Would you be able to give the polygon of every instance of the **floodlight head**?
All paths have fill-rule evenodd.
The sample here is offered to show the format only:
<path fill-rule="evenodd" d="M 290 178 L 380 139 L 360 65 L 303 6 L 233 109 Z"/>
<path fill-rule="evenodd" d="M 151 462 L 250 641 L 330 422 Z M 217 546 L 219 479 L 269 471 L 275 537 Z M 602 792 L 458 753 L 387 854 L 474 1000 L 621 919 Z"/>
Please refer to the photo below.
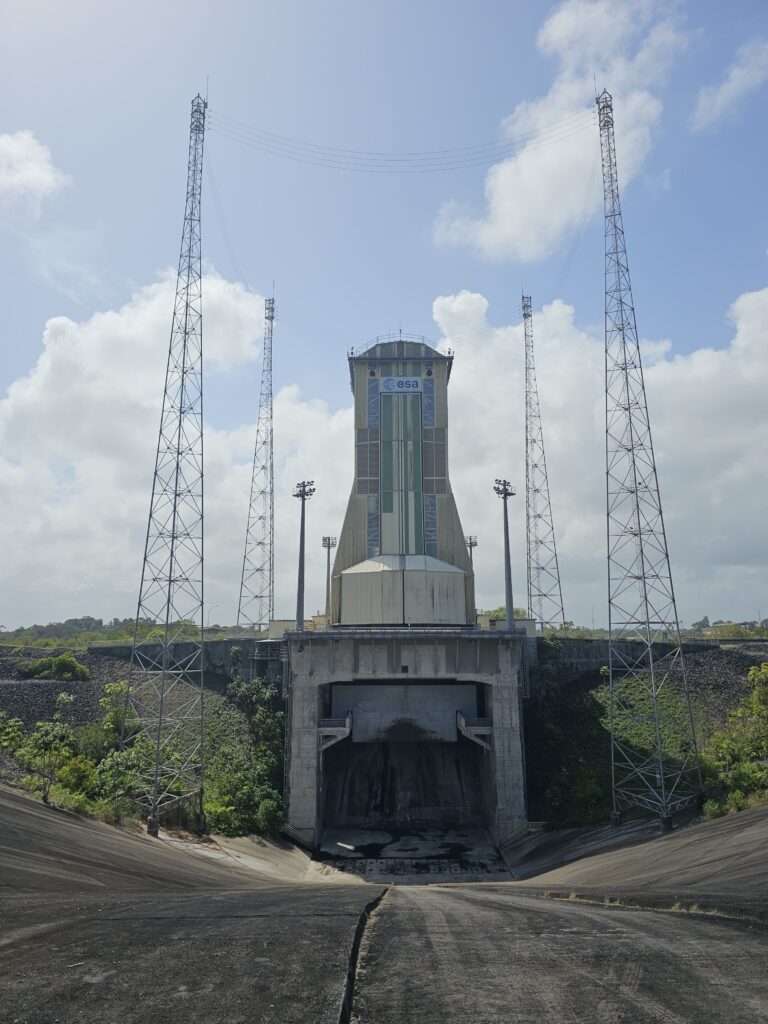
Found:
<path fill-rule="evenodd" d="M 465 539 L 466 543 L 469 548 L 473 548 L 477 546 L 478 542 L 476 536 L 472 535 L 468 535 Z"/>
<path fill-rule="evenodd" d="M 505 500 L 510 497 L 516 495 L 516 489 L 505 479 L 497 479 L 495 481 L 494 492 L 500 497 Z"/>
<path fill-rule="evenodd" d="M 302 481 L 297 484 L 293 492 L 293 496 L 302 500 L 307 500 L 314 494 L 316 489 L 313 480 Z"/>
<path fill-rule="evenodd" d="M 337 537 L 325 536 L 322 539 L 322 547 L 329 549 L 334 548 L 337 544 Z"/>

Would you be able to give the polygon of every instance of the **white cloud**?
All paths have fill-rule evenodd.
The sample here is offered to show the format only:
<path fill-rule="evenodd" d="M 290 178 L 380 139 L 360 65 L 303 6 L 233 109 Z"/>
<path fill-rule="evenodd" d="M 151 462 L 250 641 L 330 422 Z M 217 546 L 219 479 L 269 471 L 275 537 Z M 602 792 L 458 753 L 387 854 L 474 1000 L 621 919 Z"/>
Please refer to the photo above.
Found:
<path fill-rule="evenodd" d="M 736 332 L 730 344 L 675 356 L 669 341 L 643 342 L 646 382 L 680 616 L 688 622 L 713 609 L 715 616 L 756 617 L 758 607 L 768 609 L 765 581 L 768 568 L 768 494 L 763 465 L 768 438 L 768 418 L 764 398 L 768 384 L 768 289 L 740 296 L 729 313 Z M 519 487 L 512 514 L 516 602 L 525 604 L 524 418 L 523 327 L 494 328 L 485 321 L 487 303 L 482 296 L 464 292 L 435 300 L 434 317 L 457 356 L 450 387 L 451 478 L 465 530 L 480 537 L 475 555 L 479 606 L 496 606 L 503 595 L 500 506 L 490 489 L 495 476 L 506 476 Z M 533 313 L 537 366 L 549 474 L 567 616 L 589 624 L 593 605 L 597 622 L 605 622 L 605 546 L 603 338 L 576 325 L 573 308 L 558 300 Z"/>
<path fill-rule="evenodd" d="M 755 38 L 738 50 L 734 61 L 726 71 L 722 81 L 716 85 L 704 87 L 699 91 L 696 107 L 692 117 L 692 126 L 694 130 L 699 131 L 711 128 L 726 115 L 732 111 L 741 98 L 757 89 L 768 80 L 768 39 Z"/>
<path fill-rule="evenodd" d="M 98 313 L 81 323 L 62 316 L 48 320 L 43 335 L 44 350 L 29 374 L 14 381 L 0 407 L 0 489 L 3 493 L 4 581 L 0 622 L 7 624 L 49 620 L 73 614 L 72 608 L 93 607 L 96 615 L 129 614 L 135 604 L 161 403 L 175 282 L 170 271 L 160 281 L 139 290 L 121 309 Z M 209 372 L 232 372 L 258 357 L 263 321 L 263 302 L 211 272 L 204 277 L 205 347 Z M 207 499 L 211 522 L 212 564 L 216 562 L 223 529 L 241 534 L 231 493 L 247 470 L 236 462 L 249 459 L 254 439 L 236 431 L 226 435 L 211 429 L 206 438 Z"/>
<path fill-rule="evenodd" d="M 589 186 L 599 174 L 599 145 L 597 128 L 587 114 L 594 109 L 594 75 L 600 89 L 604 83 L 613 95 L 616 114 L 616 146 L 622 185 L 626 186 L 638 173 L 651 149 L 652 130 L 663 110 L 657 93 L 675 57 L 688 41 L 673 15 L 664 16 L 671 5 L 660 0 L 563 0 L 543 23 L 536 40 L 541 53 L 558 61 L 558 71 L 548 92 L 538 100 L 520 103 L 503 125 L 503 135 L 510 139 L 536 132 L 511 157 L 491 167 L 484 180 L 486 212 L 479 216 L 453 202 L 444 203 L 436 221 L 435 236 L 438 243 L 469 246 L 487 260 L 539 261 L 552 253 L 566 234 L 599 209 L 600 189 Z"/>
<path fill-rule="evenodd" d="M 4 585 L 0 598 L 0 621 L 6 625 L 42 622 L 83 614 L 128 616 L 135 610 L 173 295 L 172 274 L 138 291 L 123 307 L 79 322 L 57 317 L 46 324 L 43 353 L 29 375 L 16 381 L 0 405 L 0 485 L 3 495 Z M 675 578 L 683 617 L 754 617 L 768 602 L 764 589 L 768 559 L 768 504 L 763 465 L 768 436 L 764 397 L 768 389 L 768 291 L 743 294 L 731 308 L 735 337 L 721 348 L 676 355 L 667 341 L 645 343 L 647 384 Z M 479 536 L 476 558 L 479 605 L 492 608 L 502 602 L 500 505 L 491 488 L 494 477 L 504 475 L 519 487 L 512 509 L 515 591 L 520 604 L 525 596 L 524 507 L 523 338 L 520 326 L 497 328 L 487 323 L 488 303 L 482 295 L 462 292 L 435 300 L 433 315 L 457 356 L 449 392 L 451 477 L 464 529 Z M 579 622 L 605 621 L 604 572 L 603 338 L 577 324 L 573 308 L 558 300 L 534 312 L 538 372 L 552 495 L 568 615 Z M 297 480 L 314 477 L 318 489 L 308 506 L 307 613 L 323 608 L 325 560 L 320 537 L 340 531 L 353 474 L 353 417 L 348 405 L 335 409 L 293 386 L 282 387 L 275 400 L 276 474 L 276 611 L 285 618 L 294 614 L 299 503 L 290 494 Z M 206 422 L 206 594 L 212 621 L 235 621 L 255 427 L 250 409 L 247 423 L 228 431 Z M 239 373 L 257 359 L 263 317 L 261 300 L 210 272 L 205 279 L 205 340 L 209 373 Z M 338 352 L 338 374 L 346 373 L 344 353 Z"/>
<path fill-rule="evenodd" d="M 0 134 L 0 208 L 6 216 L 18 213 L 39 216 L 43 201 L 71 182 L 71 178 L 57 169 L 53 163 L 49 147 L 38 141 L 30 130 L 24 130 L 13 133 Z"/>

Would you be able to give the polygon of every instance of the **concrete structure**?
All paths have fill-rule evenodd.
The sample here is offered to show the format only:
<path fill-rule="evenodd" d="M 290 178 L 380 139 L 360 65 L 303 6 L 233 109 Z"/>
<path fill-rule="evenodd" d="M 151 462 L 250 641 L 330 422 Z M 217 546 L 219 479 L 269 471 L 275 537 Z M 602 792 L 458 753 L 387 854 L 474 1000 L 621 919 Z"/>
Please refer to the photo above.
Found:
<path fill-rule="evenodd" d="M 354 481 L 334 563 L 331 600 L 333 622 L 344 625 L 375 624 L 391 625 L 474 624 L 474 578 L 467 546 L 449 481 L 447 447 L 447 389 L 453 357 L 436 351 L 424 341 L 398 340 L 374 343 L 368 350 L 349 359 L 355 422 L 355 468 Z"/>
<path fill-rule="evenodd" d="M 420 339 L 379 340 L 349 360 L 355 407 L 355 454 L 353 487 L 338 544 L 331 585 L 331 621 L 318 631 L 285 634 L 287 718 L 286 810 L 289 827 L 309 845 L 318 844 L 324 826 L 404 829 L 420 825 L 468 824 L 487 827 L 497 842 L 523 822 L 526 814 L 521 713 L 526 643 L 526 629 L 480 629 L 475 622 L 473 569 L 448 475 L 448 385 L 453 359 Z"/>

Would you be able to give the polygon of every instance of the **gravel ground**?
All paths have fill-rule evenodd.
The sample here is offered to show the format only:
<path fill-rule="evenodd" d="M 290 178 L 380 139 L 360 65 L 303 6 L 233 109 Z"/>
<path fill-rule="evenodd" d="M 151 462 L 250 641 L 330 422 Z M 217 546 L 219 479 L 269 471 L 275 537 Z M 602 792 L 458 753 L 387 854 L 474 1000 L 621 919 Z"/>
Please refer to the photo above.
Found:
<path fill-rule="evenodd" d="M 23 679 L 17 672 L 18 662 L 59 654 L 72 648 L 49 650 L 0 647 L 0 710 L 23 720 L 26 727 L 31 729 L 38 721 L 50 719 L 54 715 L 56 698 L 62 691 L 75 695 L 75 703 L 72 710 L 72 722 L 78 724 L 98 721 L 104 716 L 98 702 L 103 695 L 105 684 L 127 681 L 129 665 L 126 661 L 93 652 L 74 651 L 76 659 L 90 669 L 91 679 L 84 681 L 68 681 L 45 679 Z M 222 699 L 219 690 L 206 688 L 206 703 Z"/>
<path fill-rule="evenodd" d="M 37 721 L 50 719 L 54 713 L 56 697 L 62 692 L 72 693 L 76 698 L 73 708 L 73 720 L 76 725 L 99 720 L 103 715 L 98 702 L 107 683 L 124 681 L 127 677 L 128 664 L 121 660 L 81 651 L 74 652 L 77 660 L 88 667 L 92 677 L 85 681 L 68 681 L 45 679 L 22 679 L 17 672 L 17 666 L 20 661 L 37 659 L 59 654 L 72 648 L 62 648 L 49 651 L 36 648 L 6 648 L 0 648 L 0 710 L 22 719 L 28 728 L 33 727 Z"/>
<path fill-rule="evenodd" d="M 693 704 L 715 723 L 719 724 L 725 719 L 727 712 L 751 691 L 746 677 L 750 668 L 768 660 L 768 644 L 765 649 L 752 646 L 717 648 L 705 651 L 685 653 L 686 676 Z"/>

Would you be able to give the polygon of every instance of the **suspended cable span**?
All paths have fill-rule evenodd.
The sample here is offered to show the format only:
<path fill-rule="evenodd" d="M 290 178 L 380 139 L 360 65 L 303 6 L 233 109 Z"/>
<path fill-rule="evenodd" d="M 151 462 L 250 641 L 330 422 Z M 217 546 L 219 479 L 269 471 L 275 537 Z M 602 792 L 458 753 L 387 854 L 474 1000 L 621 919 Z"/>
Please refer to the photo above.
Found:
<path fill-rule="evenodd" d="M 220 125 L 210 127 L 214 133 L 252 149 L 308 165 L 366 173 L 423 173 L 448 171 L 476 167 L 483 167 L 500 162 L 520 152 L 519 145 L 510 146 L 495 153 L 480 157 L 451 158 L 440 162 L 395 162 L 336 158 L 318 153 L 311 153 L 248 136 Z M 549 133 L 532 136 L 524 146 L 524 151 L 528 153 L 546 146 L 559 143 L 584 131 L 595 123 L 591 115 L 582 120 Z"/>
<path fill-rule="evenodd" d="M 309 153 L 344 159 L 350 158 L 376 162 L 389 161 L 412 162 L 441 160 L 483 155 L 501 150 L 508 150 L 534 138 L 580 121 L 595 122 L 594 110 L 586 109 L 528 131 L 490 142 L 461 147 L 434 150 L 393 152 L 383 151 L 370 151 L 342 148 L 308 142 L 270 132 L 237 120 L 221 113 L 208 113 L 212 124 L 221 123 L 219 127 L 270 143 Z"/>

